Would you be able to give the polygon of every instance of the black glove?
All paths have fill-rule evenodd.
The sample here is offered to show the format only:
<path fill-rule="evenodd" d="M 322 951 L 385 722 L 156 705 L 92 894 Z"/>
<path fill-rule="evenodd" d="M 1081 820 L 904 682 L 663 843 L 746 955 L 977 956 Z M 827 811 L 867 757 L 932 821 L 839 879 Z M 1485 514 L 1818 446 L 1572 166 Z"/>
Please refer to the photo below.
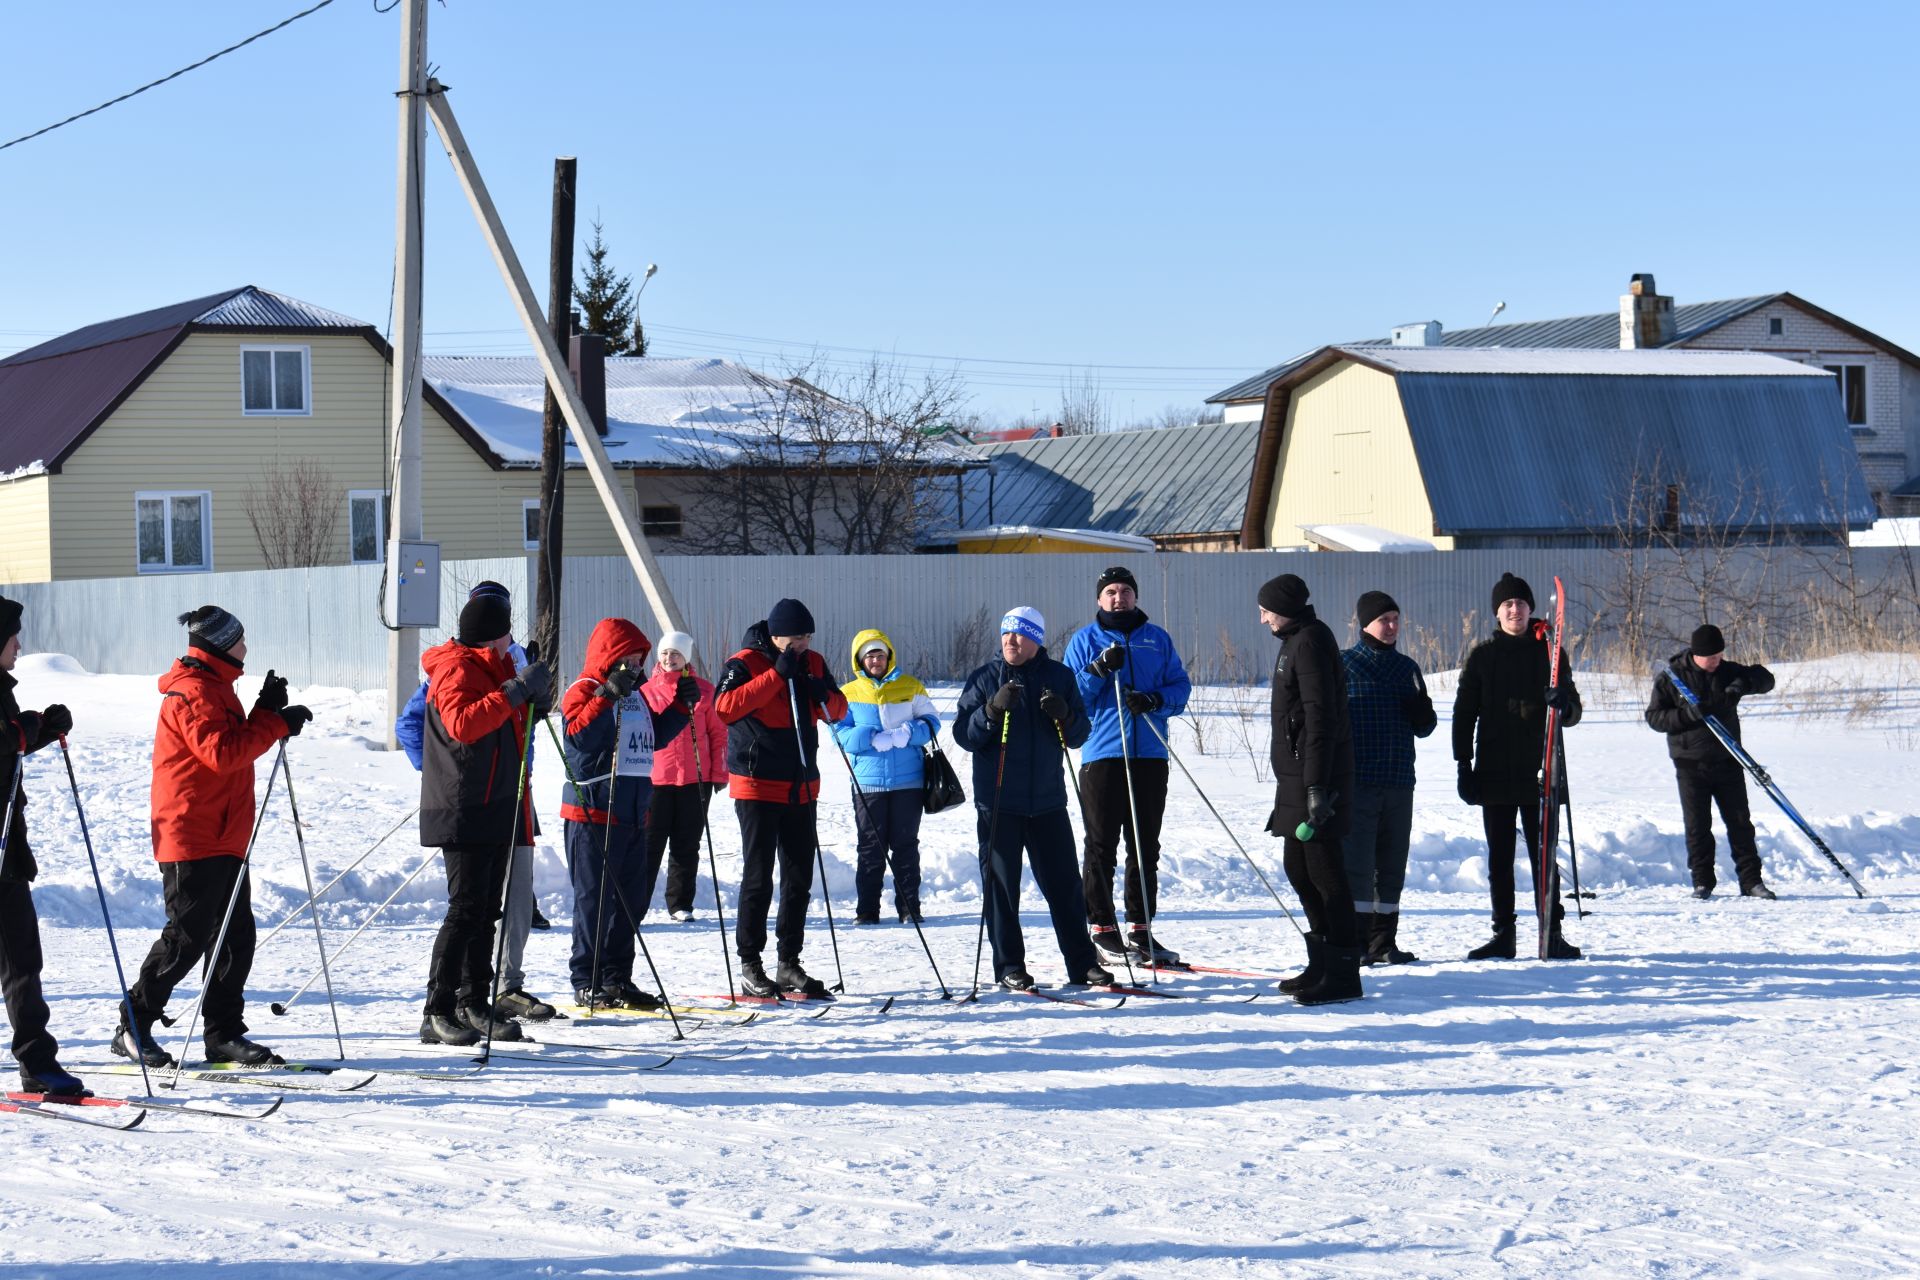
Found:
<path fill-rule="evenodd" d="M 1575 704 L 1573 692 L 1571 685 L 1562 684 L 1557 686 L 1549 686 L 1545 693 L 1544 700 L 1546 706 L 1563 715 L 1570 711 Z"/>
<path fill-rule="evenodd" d="M 1127 692 L 1124 702 L 1130 711 L 1137 715 L 1143 715 L 1159 710 L 1164 704 L 1164 699 L 1158 694 L 1136 690 Z"/>
<path fill-rule="evenodd" d="M 782 679 L 791 681 L 797 676 L 805 672 L 805 652 L 789 648 L 779 652 L 774 662 L 774 670 Z"/>
<path fill-rule="evenodd" d="M 697 682 L 692 676 L 682 674 L 676 683 L 676 703 L 690 715 L 699 701 L 699 687 Z"/>
<path fill-rule="evenodd" d="M 277 713 L 288 727 L 289 736 L 299 736 L 303 728 L 313 717 L 313 713 L 306 706 L 296 704 L 279 709 Z"/>
<path fill-rule="evenodd" d="M 39 712 L 22 710 L 17 715 L 15 721 L 25 742 L 24 750 L 31 750 L 46 739 L 42 738 L 43 715 Z"/>
<path fill-rule="evenodd" d="M 996 721 L 1008 713 L 1019 703 L 1024 688 L 1019 682 L 1010 680 L 1001 686 L 988 701 L 987 705 L 991 718 Z"/>
<path fill-rule="evenodd" d="M 834 688 L 827 677 L 808 674 L 805 678 L 805 691 L 811 704 L 824 706 Z"/>
<path fill-rule="evenodd" d="M 1113 674 L 1124 666 L 1127 654 L 1125 647 L 1117 642 L 1110 645 L 1093 659 L 1085 670 L 1103 679 Z"/>
<path fill-rule="evenodd" d="M 285 708 L 289 703 L 288 682 L 285 678 L 279 677 L 270 668 L 265 677 L 254 708 L 277 712 Z"/>
<path fill-rule="evenodd" d="M 701 784 L 704 789 L 704 799 L 710 802 L 713 796 L 717 794 L 722 788 L 722 784 L 711 782 Z"/>
<path fill-rule="evenodd" d="M 1404 695 L 1401 700 L 1401 706 L 1404 718 L 1411 724 L 1429 723 L 1434 717 L 1434 709 L 1431 697 L 1423 691 L 1417 690 Z"/>
<path fill-rule="evenodd" d="M 1335 815 L 1334 798 L 1328 794 L 1324 788 L 1317 786 L 1309 786 L 1307 790 L 1307 823 L 1317 830 L 1331 823 Z"/>
<path fill-rule="evenodd" d="M 1039 705 L 1040 711 L 1059 725 L 1064 725 L 1070 716 L 1071 710 L 1067 701 L 1052 689 L 1045 689 L 1040 696 Z"/>
<path fill-rule="evenodd" d="M 1473 765 L 1468 761 L 1459 761 L 1457 792 L 1464 803 L 1477 806 L 1480 802 L 1481 792 L 1474 774 Z"/>
<path fill-rule="evenodd" d="M 528 664 L 518 675 L 503 683 L 501 690 L 516 709 L 529 703 L 549 705 L 553 679 L 544 663 L 536 661 Z"/>
<path fill-rule="evenodd" d="M 1683 698 L 1678 704 L 1677 709 L 1683 720 L 1689 724 L 1696 725 L 1704 722 L 1704 710 L 1701 705 Z"/>
<path fill-rule="evenodd" d="M 1722 691 L 1727 698 L 1737 698 L 1743 696 L 1747 693 L 1747 687 L 1743 677 L 1735 677 L 1726 682 Z"/>
<path fill-rule="evenodd" d="M 624 699 L 632 693 L 639 681 L 639 673 L 622 661 L 608 671 L 604 679 L 594 690 L 595 696 L 615 700 Z"/>
<path fill-rule="evenodd" d="M 63 737 L 71 731 L 74 722 L 70 710 L 63 704 L 51 704 L 41 714 L 41 734 L 48 739 L 55 739 Z"/>

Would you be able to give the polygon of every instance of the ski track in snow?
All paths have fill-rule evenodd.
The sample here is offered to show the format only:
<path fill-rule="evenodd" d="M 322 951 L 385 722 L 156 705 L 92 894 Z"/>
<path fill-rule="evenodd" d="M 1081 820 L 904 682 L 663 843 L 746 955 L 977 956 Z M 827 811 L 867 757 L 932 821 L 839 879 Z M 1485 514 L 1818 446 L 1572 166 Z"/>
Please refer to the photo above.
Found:
<path fill-rule="evenodd" d="M 1599 893 L 1570 932 L 1589 954 L 1577 964 L 1459 962 L 1487 930 L 1479 815 L 1453 798 L 1445 722 L 1421 747 L 1415 848 L 1401 936 L 1423 963 L 1366 973 L 1367 1001 L 1307 1012 L 1252 978 L 1168 976 L 1169 991 L 1269 992 L 1250 1005 L 1136 998 L 1109 1012 L 995 995 L 974 1006 L 940 1002 L 911 928 L 851 928 L 851 824 L 844 771 L 830 760 L 821 827 L 849 987 L 900 996 L 886 1017 L 851 999 L 816 1021 L 778 1009 L 743 1027 L 711 1015 L 678 1047 L 667 1022 L 548 1024 L 551 1038 L 633 1047 L 634 1057 L 553 1050 L 554 1063 L 499 1059 L 481 1076 L 434 1082 L 388 1073 L 357 1093 L 294 1092 L 273 1118 L 246 1122 L 154 1113 L 140 1131 L 118 1135 L 0 1115 L 11 1157 L 0 1175 L 0 1275 L 262 1277 L 430 1275 L 1148 1277 L 1169 1276 L 1911 1276 L 1920 1273 L 1915 1137 L 1920 1068 L 1920 815 L 1911 812 L 1915 699 L 1898 679 L 1870 717 L 1818 714 L 1821 690 L 1865 686 L 1875 661 L 1782 667 L 1782 698 L 1749 703 L 1747 743 L 1875 896 L 1861 903 L 1754 789 L 1754 814 L 1778 903 L 1688 899 L 1677 803 L 1661 740 L 1638 721 L 1645 683 L 1582 681 L 1590 712 L 1567 736 L 1583 884 Z M 125 963 L 135 968 L 163 919 L 145 825 L 154 683 L 145 677 L 86 676 L 61 658 L 30 657 L 18 669 L 24 705 L 68 701 L 80 720 L 72 749 Z M 71 1065 L 103 1062 L 118 989 L 57 748 L 29 760 L 27 782 L 54 1030 Z M 1176 769 L 1163 856 L 1163 937 L 1200 962 L 1281 972 L 1299 964 L 1298 938 Z M 418 780 L 402 757 L 377 752 L 379 695 L 305 689 L 320 719 L 289 751 L 317 883 L 328 880 L 414 805 Z M 444 882 L 430 869 L 333 967 L 349 1060 L 367 1069 L 467 1065 L 469 1054 L 411 1042 Z M 1271 794 L 1239 742 L 1233 699 L 1253 702 L 1255 752 L 1265 752 L 1265 690 L 1207 689 L 1206 755 L 1183 721 L 1175 744 L 1281 893 L 1277 844 L 1260 833 Z M 977 927 L 970 813 L 927 819 L 928 940 L 949 986 L 967 989 Z M 292 1056 L 329 1060 L 332 1028 L 318 986 L 284 1018 L 268 1012 L 314 971 L 312 929 L 303 917 L 260 951 L 248 996 L 253 1033 Z M 556 928 L 528 944 L 532 989 L 562 991 L 570 919 L 556 813 L 561 770 L 543 736 L 534 794 L 547 823 L 537 883 Z M 330 895 L 321 915 L 335 949 L 423 856 L 408 824 Z M 672 991 L 725 987 L 705 875 L 696 923 L 651 925 L 647 937 Z M 255 861 L 255 914 L 269 928 L 305 899 L 282 792 L 276 789 Z M 1043 983 L 1061 976 L 1043 909 L 1026 886 L 1028 958 Z M 805 960 L 830 982 L 835 969 L 817 898 Z M 730 807 L 714 805 L 723 879 L 739 862 Z M 261 1105 L 264 1088 L 190 1083 L 184 1093 Z M 741 1055 L 632 1069 L 676 1048 Z M 96 1076 L 97 1090 L 134 1094 L 138 1077 Z"/>

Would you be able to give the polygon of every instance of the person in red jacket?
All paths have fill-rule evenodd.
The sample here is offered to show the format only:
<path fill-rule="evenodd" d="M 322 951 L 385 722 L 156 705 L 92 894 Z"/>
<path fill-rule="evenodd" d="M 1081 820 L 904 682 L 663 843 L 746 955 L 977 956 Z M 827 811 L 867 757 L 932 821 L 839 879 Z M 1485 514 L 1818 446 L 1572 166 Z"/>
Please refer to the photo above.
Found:
<path fill-rule="evenodd" d="M 535 660 L 517 673 L 508 654 L 512 621 L 510 604 L 497 595 L 471 597 L 460 613 L 456 638 L 430 649 L 420 660 L 429 685 L 423 737 L 420 843 L 442 848 L 448 892 L 447 911 L 433 945 L 420 1041 L 467 1046 L 490 1034 L 493 1039 L 520 1040 L 518 1025 L 491 1006 L 494 928 L 502 913 L 504 889 L 514 846 L 532 843 L 531 811 L 522 793 L 526 738 L 534 721 L 545 715 L 553 685 L 545 663 Z"/>
<path fill-rule="evenodd" d="M 693 921 L 701 835 L 711 796 L 727 781 L 726 762 L 727 730 L 715 707 L 714 685 L 693 673 L 694 640 L 689 633 L 674 631 L 662 636 L 653 674 L 641 688 L 648 705 L 658 713 L 677 701 L 681 676 L 691 676 L 699 693 L 690 731 L 655 749 L 652 776 L 653 789 L 648 818 L 646 885 L 649 901 L 664 857 L 668 866 L 664 902 L 673 921 Z"/>
<path fill-rule="evenodd" d="M 288 736 L 298 735 L 312 716 L 306 706 L 288 705 L 287 681 L 270 670 L 250 712 L 244 710 L 234 688 L 248 651 L 242 623 L 224 609 L 210 604 L 179 616 L 188 631 L 189 649 L 160 680 L 161 704 L 154 741 L 150 833 L 163 884 L 167 922 L 143 963 L 111 1047 L 117 1055 L 142 1058 L 151 1066 L 173 1065 L 150 1032 L 175 988 L 213 948 L 225 922 L 226 935 L 207 978 L 202 1008 L 203 1044 L 208 1061 L 263 1065 L 281 1061 L 271 1050 L 245 1037 L 244 990 L 254 954 L 255 926 L 244 862 L 255 822 L 255 762 Z"/>
<path fill-rule="evenodd" d="M 818 722 L 837 722 L 848 714 L 848 702 L 830 676 L 823 657 L 809 649 L 815 622 L 803 602 L 782 598 L 765 619 L 748 628 L 742 648 L 729 659 L 718 683 L 715 701 L 719 717 L 728 724 L 729 789 L 741 827 L 744 859 L 735 940 L 741 963 L 741 986 L 748 994 L 767 997 L 786 990 L 824 998 L 825 986 L 807 975 L 799 963 L 817 846 L 816 807 L 821 775 L 817 765 Z M 776 928 L 779 962 L 775 981 L 769 979 L 762 964 L 776 855 L 782 886 Z"/>

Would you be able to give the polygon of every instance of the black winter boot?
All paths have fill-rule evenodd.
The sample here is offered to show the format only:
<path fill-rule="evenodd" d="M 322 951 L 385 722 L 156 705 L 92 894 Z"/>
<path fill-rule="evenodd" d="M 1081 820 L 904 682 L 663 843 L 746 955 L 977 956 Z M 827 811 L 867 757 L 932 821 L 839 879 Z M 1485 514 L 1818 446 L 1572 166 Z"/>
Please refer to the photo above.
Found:
<path fill-rule="evenodd" d="M 761 998 L 779 998 L 780 988 L 767 974 L 761 961 L 757 957 L 752 959 L 742 959 L 740 969 L 740 989 L 743 994 Z"/>
<path fill-rule="evenodd" d="M 605 983 L 605 1002 L 609 1006 L 642 1011 L 656 1011 L 664 1007 L 664 1002 L 655 994 L 642 990 L 629 980 L 615 979 Z"/>
<path fill-rule="evenodd" d="M 1397 943 L 1397 927 L 1400 914 L 1396 912 L 1375 913 L 1373 928 L 1369 942 L 1367 963 L 1393 965 L 1412 963 L 1419 959 L 1416 955 L 1400 948 Z"/>
<path fill-rule="evenodd" d="M 1326 946 L 1323 974 L 1318 982 L 1294 993 L 1295 1002 L 1308 1006 L 1313 1006 L 1362 999 L 1363 993 L 1359 971 L 1363 952 L 1360 947 L 1338 947 Z"/>
<path fill-rule="evenodd" d="M 19 1067 L 20 1091 L 64 1098 L 84 1098 L 93 1096 L 81 1079 L 62 1068 L 57 1062 L 48 1062 L 31 1069 L 24 1065 Z"/>
<path fill-rule="evenodd" d="M 1514 922 L 1510 919 L 1503 924 L 1496 925 L 1493 935 L 1488 942 L 1470 951 L 1467 956 L 1468 960 L 1514 959 L 1516 954 L 1516 928 Z"/>
<path fill-rule="evenodd" d="M 470 1046 L 480 1041 L 480 1035 L 453 1016 L 428 1013 L 423 1015 L 419 1035 L 421 1043 L 457 1046 Z"/>
<path fill-rule="evenodd" d="M 232 1063 L 240 1065 L 261 1067 L 284 1064 L 284 1059 L 265 1046 L 250 1040 L 243 1034 L 223 1038 L 207 1037 L 203 1042 L 206 1060 L 211 1063 Z"/>
<path fill-rule="evenodd" d="M 1324 936 L 1310 931 L 1303 936 L 1308 955 L 1308 962 L 1300 974 L 1280 980 L 1277 986 L 1282 994 L 1293 994 L 1306 989 L 1318 983 L 1325 969 L 1326 940 Z"/>
<path fill-rule="evenodd" d="M 810 999 L 832 999 L 831 995 L 826 986 L 818 979 L 808 975 L 797 960 L 781 961 L 776 972 L 776 981 L 783 992 L 795 994 Z"/>
<path fill-rule="evenodd" d="M 1581 949 L 1567 941 L 1563 936 L 1560 925 L 1554 924 L 1549 934 L 1546 958 L 1550 960 L 1577 960 L 1584 957 Z"/>
<path fill-rule="evenodd" d="M 149 1068 L 171 1067 L 175 1065 L 175 1059 L 151 1036 L 151 1022 L 146 1022 L 136 1028 L 129 1026 L 123 1021 L 113 1038 L 110 1046 L 113 1053 L 126 1058 L 140 1060 Z"/>
<path fill-rule="evenodd" d="M 484 1005 L 470 1005 L 459 1009 L 456 1016 L 458 1021 L 479 1034 L 480 1038 L 485 1039 L 491 1022 L 491 1040 L 503 1042 L 521 1041 L 524 1037 L 518 1024 L 509 1018 L 491 1016 Z"/>
<path fill-rule="evenodd" d="M 1363 950 L 1361 962 L 1363 967 L 1379 963 L 1373 955 L 1373 941 L 1377 933 L 1379 917 L 1374 911 L 1355 909 L 1355 936 Z"/>

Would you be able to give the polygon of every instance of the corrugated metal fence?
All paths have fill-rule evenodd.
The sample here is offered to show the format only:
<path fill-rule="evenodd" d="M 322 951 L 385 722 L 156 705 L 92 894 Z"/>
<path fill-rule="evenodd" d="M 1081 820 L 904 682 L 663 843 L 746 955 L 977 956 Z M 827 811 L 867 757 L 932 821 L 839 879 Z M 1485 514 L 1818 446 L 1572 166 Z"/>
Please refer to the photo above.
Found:
<path fill-rule="evenodd" d="M 1743 551 L 1711 557 L 1654 552 L 1518 550 L 1386 554 L 1269 552 L 997 556 L 782 557 L 665 557 L 661 563 L 700 649 L 699 667 L 711 673 L 777 598 L 804 599 L 816 618 L 818 644 L 837 672 L 847 672 L 849 640 L 858 629 L 876 625 L 890 632 L 907 668 L 931 679 L 956 678 L 991 654 L 999 616 L 1012 605 L 1034 605 L 1046 617 L 1054 649 L 1091 616 L 1098 572 L 1122 559 L 1140 580 L 1142 608 L 1171 632 L 1197 677 L 1258 680 L 1270 664 L 1273 641 L 1256 619 L 1258 584 L 1277 573 L 1296 572 L 1308 582 L 1320 613 L 1344 641 L 1352 638 L 1351 609 L 1363 590 L 1385 589 L 1401 604 L 1408 631 L 1402 645 L 1430 668 L 1456 665 L 1468 644 L 1491 626 L 1489 588 L 1507 570 L 1529 579 L 1543 611 L 1556 571 L 1569 589 L 1570 627 L 1582 640 L 1624 635 L 1651 658 L 1709 616 L 1750 648 L 1837 610 L 1870 610 L 1882 626 L 1911 637 L 1915 625 L 1913 560 L 1899 548 L 1851 552 Z M 26 604 L 26 648 L 69 654 L 93 672 L 158 673 L 182 650 L 176 615 L 202 603 L 218 602 L 244 620 L 256 656 L 299 682 L 375 690 L 385 685 L 386 634 L 377 615 L 378 565 L 24 584 L 0 588 Z M 638 585 L 620 558 L 569 558 L 565 571 L 562 671 L 576 671 L 587 633 L 602 616 L 631 616 L 658 638 Z M 446 637 L 473 582 L 495 578 L 513 591 L 519 612 L 531 606 L 529 558 L 449 562 L 443 579 L 443 630 L 423 635 L 423 648 Z"/>

